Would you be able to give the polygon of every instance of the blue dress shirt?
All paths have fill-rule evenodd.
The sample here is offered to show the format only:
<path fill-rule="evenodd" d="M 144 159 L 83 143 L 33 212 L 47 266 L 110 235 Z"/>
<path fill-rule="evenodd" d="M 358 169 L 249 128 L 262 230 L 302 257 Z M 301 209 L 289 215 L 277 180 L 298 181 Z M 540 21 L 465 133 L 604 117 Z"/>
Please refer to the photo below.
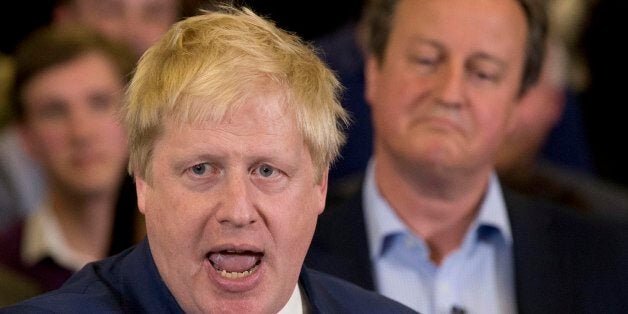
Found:
<path fill-rule="evenodd" d="M 508 313 L 516 313 L 513 272 L 512 238 L 510 226 L 499 182 L 495 174 L 491 175 L 487 190 L 476 217 L 468 230 L 460 247 L 445 258 L 439 267 L 430 260 L 430 251 L 424 240 L 415 234 L 403 223 L 377 189 L 374 178 L 374 162 L 371 161 L 367 170 L 364 186 L 363 202 L 365 211 L 365 221 L 375 277 L 377 291 L 422 313 L 455 313 L 460 310 L 465 313 L 499 314 Z"/>

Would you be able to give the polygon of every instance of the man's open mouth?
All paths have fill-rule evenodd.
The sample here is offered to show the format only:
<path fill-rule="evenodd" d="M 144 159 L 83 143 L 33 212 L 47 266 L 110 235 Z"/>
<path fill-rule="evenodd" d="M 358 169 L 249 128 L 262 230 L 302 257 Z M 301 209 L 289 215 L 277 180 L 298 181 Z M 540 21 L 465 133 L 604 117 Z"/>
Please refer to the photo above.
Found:
<path fill-rule="evenodd" d="M 249 276 L 258 269 L 264 254 L 260 252 L 229 250 L 223 250 L 218 252 L 210 252 L 207 254 L 207 258 L 214 269 L 224 278 L 235 279 L 243 278 Z"/>

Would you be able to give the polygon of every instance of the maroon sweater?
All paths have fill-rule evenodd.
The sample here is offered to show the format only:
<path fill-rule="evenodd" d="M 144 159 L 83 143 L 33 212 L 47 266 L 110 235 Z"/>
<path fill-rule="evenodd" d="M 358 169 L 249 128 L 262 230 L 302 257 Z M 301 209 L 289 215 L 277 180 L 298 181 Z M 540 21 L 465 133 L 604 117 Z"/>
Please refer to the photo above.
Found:
<path fill-rule="evenodd" d="M 29 279 L 40 286 L 41 292 L 45 292 L 59 288 L 72 274 L 73 272 L 55 263 L 50 257 L 43 259 L 33 265 L 28 265 L 24 263 L 21 258 L 25 221 L 21 221 L 0 233 L 0 264 L 12 271 Z"/>

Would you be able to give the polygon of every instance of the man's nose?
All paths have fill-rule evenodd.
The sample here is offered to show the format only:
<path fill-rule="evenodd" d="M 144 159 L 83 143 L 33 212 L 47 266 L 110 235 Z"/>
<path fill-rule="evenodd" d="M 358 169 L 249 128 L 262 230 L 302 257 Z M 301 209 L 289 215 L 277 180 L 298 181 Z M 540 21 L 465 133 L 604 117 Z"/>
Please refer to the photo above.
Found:
<path fill-rule="evenodd" d="M 438 79 L 436 95 L 437 99 L 440 103 L 450 107 L 454 107 L 457 108 L 463 104 L 465 70 L 463 65 L 456 64 L 452 62 L 443 67 L 438 75 Z"/>
<path fill-rule="evenodd" d="M 247 175 L 237 174 L 228 174 L 222 193 L 223 201 L 216 214 L 216 218 L 220 224 L 227 224 L 236 227 L 243 227 L 256 222 L 259 217 L 251 193 L 252 185 Z"/>
<path fill-rule="evenodd" d="M 97 122 L 91 117 L 89 112 L 84 111 L 80 110 L 76 110 L 70 113 L 68 126 L 73 139 L 81 141 L 91 137 L 93 132 L 99 127 Z"/>

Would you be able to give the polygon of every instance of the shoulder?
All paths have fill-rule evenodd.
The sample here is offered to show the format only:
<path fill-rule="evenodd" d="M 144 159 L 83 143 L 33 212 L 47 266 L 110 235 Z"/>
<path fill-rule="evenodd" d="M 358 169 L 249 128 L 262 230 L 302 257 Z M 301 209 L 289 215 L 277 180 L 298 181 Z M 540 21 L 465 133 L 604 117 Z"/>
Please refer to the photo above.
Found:
<path fill-rule="evenodd" d="M 5 229 L 0 232 L 0 252 L 3 252 L 0 255 L 0 263 L 11 266 L 14 266 L 21 263 L 20 256 L 21 246 L 23 235 L 24 224 L 24 220 L 20 220 L 9 227 Z"/>
<path fill-rule="evenodd" d="M 90 289 L 83 291 L 62 288 L 36 297 L 9 307 L 0 310 L 0 313 L 99 313 L 110 312 L 108 313 L 122 312 L 121 307 L 112 294 L 107 293 L 107 289 L 102 286 L 93 285 Z M 100 291 L 100 293 L 95 292 Z"/>
<path fill-rule="evenodd" d="M 17 304 L 6 309 L 9 312 L 46 313 L 84 313 L 88 312 L 92 313 L 103 312 L 122 312 L 122 303 L 120 277 L 120 263 L 128 251 L 118 255 L 96 262 L 88 264 L 70 278 L 61 288 L 38 296 Z"/>
<path fill-rule="evenodd" d="M 506 199 L 512 229 L 515 252 L 556 256 L 561 256 L 565 262 L 582 269 L 579 275 L 586 273 L 606 274 L 615 279 L 622 276 L 628 281 L 628 224 L 620 220 L 611 220 L 589 215 L 583 215 L 568 207 L 540 199 L 536 199 L 507 192 Z M 527 258 L 532 258 L 528 255 L 521 255 Z"/>
<path fill-rule="evenodd" d="M 362 193 L 363 175 L 358 175 L 340 180 L 331 185 L 328 193 L 324 212 L 319 216 L 317 232 L 327 232 L 327 229 L 337 230 L 338 227 L 352 227 L 353 225 L 347 223 L 348 221 L 363 220 L 362 205 Z"/>
<path fill-rule="evenodd" d="M 301 283 L 305 289 L 310 302 L 315 309 L 322 313 L 342 312 L 343 313 L 416 313 L 415 311 L 399 303 L 374 292 L 364 289 L 346 281 L 315 270 L 304 268 L 301 277 Z"/>
<path fill-rule="evenodd" d="M 557 241 L 562 241 L 570 243 L 569 247 L 591 247 L 595 250 L 622 248 L 624 238 L 628 238 L 628 224 L 621 220 L 613 220 L 591 215 L 585 215 L 572 208 L 540 198 L 526 196 L 505 189 L 504 195 L 515 242 L 519 239 L 531 236 L 536 236 L 535 233 L 543 233 L 550 239 Z"/>
<path fill-rule="evenodd" d="M 96 277 L 94 273 L 84 269 L 69 280 L 68 283 L 59 289 L 38 296 L 4 309 L 0 312 L 13 313 L 83 313 L 122 312 L 120 305 L 110 287 Z"/>
<path fill-rule="evenodd" d="M 354 255 L 354 250 L 363 250 L 366 246 L 366 233 L 362 203 L 361 190 L 352 188 L 350 192 L 336 185 L 335 190 L 327 200 L 325 209 L 321 215 L 319 215 L 314 235 L 309 250 L 309 255 L 315 259 L 308 258 L 307 263 L 314 265 L 319 265 L 319 261 L 324 259 L 327 264 L 329 258 L 336 258 L 340 256 L 353 260 L 360 257 Z M 360 185 L 354 182 L 350 185 L 354 187 Z M 319 270 L 320 267 L 313 267 Z M 327 271 L 324 266 L 323 270 Z"/>
<path fill-rule="evenodd" d="M 624 220 L 614 220 L 594 215 L 586 215 L 581 213 L 577 210 L 568 206 L 538 197 L 527 196 L 508 189 L 504 189 L 504 197 L 510 220 L 512 225 L 533 225 L 543 227 L 550 227 L 557 231 L 570 232 L 576 232 L 580 234 L 595 233 L 607 236 L 618 235 L 618 231 L 622 233 L 628 225 Z"/>

